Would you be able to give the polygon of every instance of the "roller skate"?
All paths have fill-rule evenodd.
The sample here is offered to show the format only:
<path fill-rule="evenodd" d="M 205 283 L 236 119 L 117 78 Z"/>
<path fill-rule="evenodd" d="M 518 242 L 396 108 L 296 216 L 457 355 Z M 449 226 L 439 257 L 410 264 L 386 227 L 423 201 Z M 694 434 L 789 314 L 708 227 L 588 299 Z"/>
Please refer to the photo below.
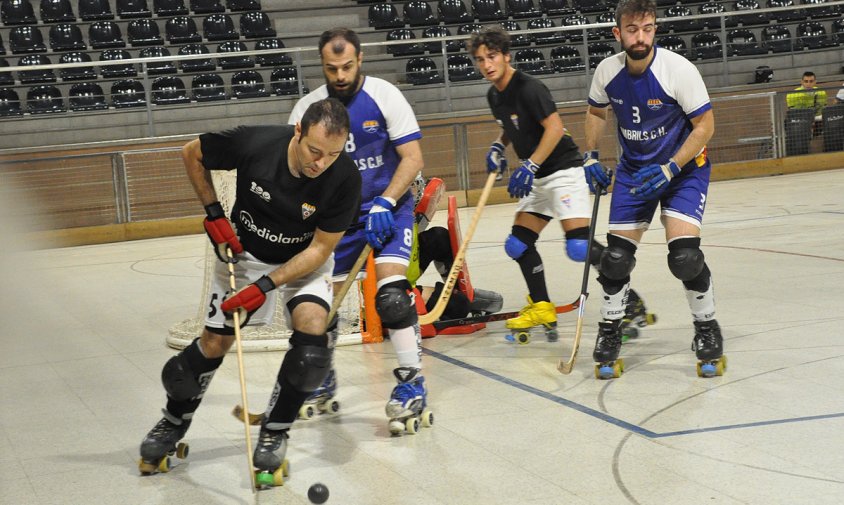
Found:
<path fill-rule="evenodd" d="M 530 340 L 530 329 L 536 326 L 541 326 L 544 328 L 547 341 L 554 342 L 558 341 L 556 308 L 552 303 L 547 301 L 535 302 L 528 296 L 528 305 L 521 309 L 517 317 L 506 320 L 506 328 L 513 330 L 510 334 L 505 337 L 508 341 L 514 341 L 520 344 L 527 344 Z"/>
<path fill-rule="evenodd" d="M 620 320 L 604 320 L 599 323 L 599 328 L 595 348 L 593 352 L 593 358 L 596 363 L 595 368 L 595 377 L 601 379 L 619 378 L 624 370 L 624 363 L 622 359 L 618 357 L 621 346 Z"/>
<path fill-rule="evenodd" d="M 424 383 L 424 378 L 420 373 L 420 369 L 408 367 L 395 368 L 393 372 L 399 382 L 392 391 L 390 399 L 385 408 L 386 414 L 389 420 L 389 430 L 392 435 L 398 435 L 405 431 L 411 434 L 416 434 L 419 430 L 420 426 L 429 427 L 433 425 L 434 419 L 432 411 L 427 408 L 427 393 Z"/>
<path fill-rule="evenodd" d="M 305 420 L 311 419 L 317 412 L 324 413 L 335 413 L 339 411 L 340 407 L 340 403 L 334 399 L 337 389 L 336 374 L 333 367 L 323 382 L 305 401 L 299 412 L 299 418 Z"/>
<path fill-rule="evenodd" d="M 657 320 L 656 314 L 648 313 L 645 305 L 643 301 L 637 293 L 633 289 L 629 289 L 628 294 L 627 303 L 625 307 L 625 313 L 621 324 L 622 342 L 639 337 L 639 328 L 654 324 Z"/>
<path fill-rule="evenodd" d="M 139 469 L 142 475 L 151 475 L 159 472 L 166 473 L 172 468 L 170 456 L 175 455 L 180 459 L 185 459 L 189 451 L 188 444 L 180 442 L 192 422 L 188 419 L 181 419 L 170 414 L 167 410 L 163 410 L 164 416 L 143 439 L 140 449 L 141 458 L 139 462 Z"/>
<path fill-rule="evenodd" d="M 698 360 L 697 367 L 697 376 L 704 377 L 722 376 L 727 367 L 727 358 L 723 354 L 723 340 L 719 325 L 716 320 L 709 321 L 694 321 L 695 333 L 691 348 L 695 351 Z"/>
<path fill-rule="evenodd" d="M 284 477 L 289 476 L 289 462 L 285 457 L 287 448 L 288 430 L 268 430 L 264 424 L 261 429 L 256 447 L 253 454 L 253 464 L 255 468 L 254 476 L 256 488 L 261 489 L 269 487 L 280 486 L 284 485 Z"/>

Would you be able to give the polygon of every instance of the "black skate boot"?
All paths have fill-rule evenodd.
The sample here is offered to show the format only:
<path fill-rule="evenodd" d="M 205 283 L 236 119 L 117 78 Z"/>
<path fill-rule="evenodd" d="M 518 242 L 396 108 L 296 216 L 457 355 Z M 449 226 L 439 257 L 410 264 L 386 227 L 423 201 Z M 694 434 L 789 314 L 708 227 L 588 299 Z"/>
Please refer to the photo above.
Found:
<path fill-rule="evenodd" d="M 698 360 L 697 367 L 697 372 L 698 376 L 703 377 L 722 376 L 727 366 L 726 356 L 723 355 L 723 339 L 721 334 L 720 327 L 716 320 L 710 321 L 694 321 L 695 333 L 691 347 L 695 352 Z"/>
<path fill-rule="evenodd" d="M 139 469 L 142 475 L 151 475 L 158 472 L 167 473 L 171 468 L 171 461 L 169 456 L 176 455 L 180 460 L 187 457 L 189 450 L 188 444 L 180 442 L 190 425 L 191 420 L 178 418 L 170 414 L 167 410 L 163 410 L 164 416 L 143 439 L 140 449 L 141 459 L 139 463 Z"/>
<path fill-rule="evenodd" d="M 639 328 L 654 324 L 657 320 L 656 314 L 648 313 L 645 305 L 642 299 L 633 289 L 629 289 L 628 294 L 627 303 L 625 307 L 625 314 L 621 322 L 622 343 L 639 336 Z"/>
<path fill-rule="evenodd" d="M 256 468 L 255 477 L 256 488 L 263 488 L 283 485 L 285 477 L 289 476 L 289 462 L 285 457 L 287 448 L 288 430 L 270 430 L 262 426 L 257 444 L 253 454 L 253 464 Z"/>
<path fill-rule="evenodd" d="M 607 379 L 620 377 L 624 369 L 623 359 L 618 358 L 622 342 L 621 338 L 620 321 L 604 320 L 599 323 L 599 328 L 595 348 L 593 352 L 593 358 L 596 363 L 595 368 L 595 377 L 601 379 Z"/>

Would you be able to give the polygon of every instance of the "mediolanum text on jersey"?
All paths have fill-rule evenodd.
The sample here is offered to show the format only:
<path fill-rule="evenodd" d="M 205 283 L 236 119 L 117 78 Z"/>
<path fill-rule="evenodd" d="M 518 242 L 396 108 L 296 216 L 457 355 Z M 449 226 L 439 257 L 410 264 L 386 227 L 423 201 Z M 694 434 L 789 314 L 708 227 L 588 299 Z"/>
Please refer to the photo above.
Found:
<path fill-rule="evenodd" d="M 312 231 L 307 232 L 302 235 L 294 237 L 287 237 L 280 233 L 275 235 L 268 229 L 263 227 L 259 228 L 255 223 L 251 215 L 246 211 L 239 212 L 240 221 L 245 229 L 272 243 L 285 244 L 294 244 L 306 242 L 311 239 L 314 234 Z"/>
<path fill-rule="evenodd" d="M 363 170 L 378 168 L 384 165 L 383 158 L 382 154 L 377 156 L 361 158 L 355 160 L 358 167 L 359 171 L 365 171 Z"/>
<path fill-rule="evenodd" d="M 666 131 L 665 127 L 660 127 L 654 130 L 635 130 L 627 129 L 622 127 L 620 130 L 625 139 L 635 141 L 647 141 L 659 138 L 666 135 Z"/>

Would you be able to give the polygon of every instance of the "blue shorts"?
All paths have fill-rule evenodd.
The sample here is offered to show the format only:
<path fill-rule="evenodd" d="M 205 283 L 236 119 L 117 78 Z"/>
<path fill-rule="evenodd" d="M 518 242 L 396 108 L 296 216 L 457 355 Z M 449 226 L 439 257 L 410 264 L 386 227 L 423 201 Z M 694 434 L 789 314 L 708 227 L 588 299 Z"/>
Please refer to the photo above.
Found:
<path fill-rule="evenodd" d="M 661 208 L 661 215 L 676 218 L 701 227 L 705 207 L 712 164 L 707 160 L 703 165 L 671 180 L 666 190 L 659 198 L 651 200 L 641 200 L 630 193 L 631 189 L 640 186 L 632 178 L 633 170 L 621 163 L 617 167 L 610 208 L 609 230 L 631 230 L 640 229 L 645 230 L 650 226 L 658 204 Z"/>
<path fill-rule="evenodd" d="M 405 266 L 409 265 L 413 240 L 413 231 L 414 219 L 413 210 L 414 202 L 412 198 L 405 198 L 394 211 L 393 215 L 396 227 L 392 239 L 379 251 L 375 251 L 375 263 L 397 263 Z M 334 281 L 343 280 L 349 272 L 366 244 L 365 231 L 366 215 L 362 215 L 360 221 L 353 231 L 347 233 L 341 240 L 335 250 Z"/>

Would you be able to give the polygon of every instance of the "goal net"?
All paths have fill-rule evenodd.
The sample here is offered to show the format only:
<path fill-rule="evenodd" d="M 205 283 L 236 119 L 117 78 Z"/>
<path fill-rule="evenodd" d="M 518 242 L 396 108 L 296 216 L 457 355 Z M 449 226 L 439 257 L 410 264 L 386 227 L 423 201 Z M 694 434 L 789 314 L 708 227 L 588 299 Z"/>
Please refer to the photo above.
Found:
<path fill-rule="evenodd" d="M 358 280 L 349 290 L 338 311 L 338 324 L 339 336 L 337 345 L 357 344 L 380 339 L 364 330 L 362 322 L 366 313 L 364 299 L 364 283 Z M 242 329 L 241 334 L 244 351 L 269 351 L 286 350 L 292 330 L 286 321 L 283 297 L 278 295 L 272 324 L 263 326 L 247 326 Z M 169 346 L 180 349 L 190 344 L 202 331 L 208 307 L 209 290 L 215 264 L 218 260 L 210 244 L 207 242 L 205 254 L 203 287 L 195 317 L 179 322 L 171 327 L 166 341 Z M 235 196 L 236 170 L 228 171 L 214 170 L 211 175 L 219 199 L 227 215 L 230 215 Z"/>

